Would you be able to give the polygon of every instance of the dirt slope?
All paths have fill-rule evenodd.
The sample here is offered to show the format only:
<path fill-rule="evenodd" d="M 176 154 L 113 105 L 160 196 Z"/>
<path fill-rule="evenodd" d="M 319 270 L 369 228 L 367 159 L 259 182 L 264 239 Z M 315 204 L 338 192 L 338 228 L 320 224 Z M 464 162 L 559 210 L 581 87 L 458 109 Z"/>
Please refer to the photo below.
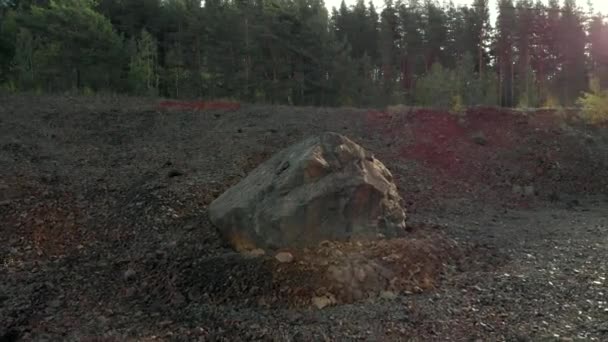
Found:
<path fill-rule="evenodd" d="M 178 103 L 118 97 L 85 98 L 9 96 L 0 99 L 0 334 L 6 340 L 268 340 L 285 341 L 350 340 L 497 340 L 608 340 L 608 239 L 608 131 L 597 127 L 586 127 L 568 113 L 499 111 L 491 108 L 477 108 L 460 115 L 420 109 L 393 113 L 363 110 Z M 279 149 L 321 130 L 342 132 L 375 153 L 393 172 L 410 212 L 411 240 L 405 242 L 404 270 L 431 264 L 430 272 L 414 272 L 410 288 L 398 295 L 354 300 L 320 310 L 310 307 L 308 300 L 320 291 L 308 266 L 323 267 L 317 264 L 277 265 L 272 258 L 245 258 L 226 249 L 207 219 L 206 206 L 223 191 Z M 310 286 L 295 290 L 296 282 Z M 422 287 L 423 276 L 433 278 Z"/>

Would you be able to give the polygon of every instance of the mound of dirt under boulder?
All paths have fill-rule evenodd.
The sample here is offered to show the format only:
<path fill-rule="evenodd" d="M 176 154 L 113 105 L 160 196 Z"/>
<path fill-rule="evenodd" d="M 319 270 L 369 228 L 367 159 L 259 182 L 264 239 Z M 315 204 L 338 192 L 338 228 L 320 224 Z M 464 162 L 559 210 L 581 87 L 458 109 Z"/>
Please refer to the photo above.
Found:
<path fill-rule="evenodd" d="M 404 210 L 401 205 L 402 201 L 390 171 L 369 152 L 346 137 L 336 133 L 324 133 L 304 140 L 281 151 L 255 169 L 251 174 L 211 203 L 209 210 L 211 220 L 219 229 L 223 236 L 235 249 L 240 251 L 256 249 L 315 246 L 326 240 L 336 241 L 371 240 L 383 237 L 403 236 L 406 227 Z"/>
<path fill-rule="evenodd" d="M 309 307 L 320 309 L 340 304 L 364 301 L 393 300 L 399 295 L 421 293 L 436 289 L 442 281 L 442 277 L 449 268 L 457 267 L 467 248 L 447 237 L 442 231 L 441 227 L 433 226 L 415 225 L 407 237 L 359 242 L 325 241 L 317 246 L 261 255 L 254 253 L 232 253 L 206 260 L 170 261 L 171 277 L 179 280 L 173 288 L 160 289 L 164 297 L 171 297 L 170 292 L 177 290 L 192 300 L 204 300 L 219 304 L 233 302 L 247 303 L 255 307 Z M 159 289 L 148 289 L 144 292 L 159 292 Z M 158 280 L 149 282 L 155 284 L 164 283 Z"/>

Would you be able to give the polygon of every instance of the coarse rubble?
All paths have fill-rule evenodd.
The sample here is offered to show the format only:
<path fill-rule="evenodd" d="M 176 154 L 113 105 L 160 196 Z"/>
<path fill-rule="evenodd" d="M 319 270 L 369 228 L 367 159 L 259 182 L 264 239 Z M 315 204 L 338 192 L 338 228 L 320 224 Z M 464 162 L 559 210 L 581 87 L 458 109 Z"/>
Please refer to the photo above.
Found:
<path fill-rule="evenodd" d="M 232 106 L 170 106 L 145 98 L 2 95 L 0 99 L 0 302 L 0 340 L 89 340 L 288 341 L 347 340 L 535 341 L 539 340 L 602 341 L 608 338 L 607 274 L 608 270 L 607 133 L 604 127 L 591 127 L 570 117 L 547 111 L 521 113 L 491 108 L 474 108 L 460 114 L 417 108 L 399 114 L 343 108 L 336 109 L 246 105 Z M 253 250 L 249 256 L 232 251 L 209 220 L 208 205 L 275 153 L 320 131 L 340 132 L 363 145 L 388 167 L 404 200 L 411 232 L 399 239 L 363 242 L 325 242 L 305 249 L 281 250 L 294 258 L 282 263 L 273 251 Z"/>

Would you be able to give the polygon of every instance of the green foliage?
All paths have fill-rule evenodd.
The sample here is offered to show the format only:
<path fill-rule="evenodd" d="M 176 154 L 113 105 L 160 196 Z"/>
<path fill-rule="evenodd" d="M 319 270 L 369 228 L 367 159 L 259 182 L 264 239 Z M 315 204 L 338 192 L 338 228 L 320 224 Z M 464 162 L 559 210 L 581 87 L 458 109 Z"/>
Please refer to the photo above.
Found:
<path fill-rule="evenodd" d="M 22 90 L 85 92 L 128 92 L 132 94 L 181 98 L 234 98 L 241 101 L 314 105 L 384 106 L 397 103 L 444 107 L 458 111 L 473 105 L 494 105 L 534 107 L 551 100 L 550 93 L 569 105 L 587 87 L 586 74 L 591 71 L 600 77 L 602 86 L 608 84 L 605 37 L 608 27 L 598 15 L 586 23 L 574 1 L 568 0 L 561 7 L 559 1 L 500 0 L 496 29 L 490 26 L 488 0 L 471 0 L 469 6 L 432 0 L 387 0 L 379 14 L 371 1 L 359 0 L 349 6 L 345 2 L 329 14 L 323 0 L 232 1 L 212 0 L 77 0 L 13 1 L 8 5 L 0 0 L 0 83 Z"/>
<path fill-rule="evenodd" d="M 583 119 L 591 123 L 603 123 L 608 122 L 608 91 L 604 91 L 598 94 L 594 93 L 586 93 L 578 100 L 578 104 L 581 105 L 582 109 L 581 115 Z"/>
<path fill-rule="evenodd" d="M 82 94 L 85 96 L 91 96 L 95 94 L 95 92 L 90 87 L 86 86 L 85 86 L 82 91 Z"/>
<path fill-rule="evenodd" d="M 13 57 L 15 52 L 16 36 L 19 28 L 16 22 L 16 16 L 14 11 L 10 10 L 3 14 L 0 9 L 0 83 L 8 81 L 12 66 Z"/>
<path fill-rule="evenodd" d="M 591 92 L 584 93 L 582 97 L 579 98 L 577 102 L 581 107 L 581 117 L 586 121 L 593 124 L 604 123 L 608 122 L 608 91 L 601 89 L 599 80 L 597 77 L 592 79 L 590 87 Z"/>
<path fill-rule="evenodd" d="M 602 90 L 601 89 L 601 85 L 599 77 L 595 76 L 591 78 L 589 84 L 590 82 L 589 88 L 591 92 L 592 93 L 596 94 L 600 94 Z"/>
<path fill-rule="evenodd" d="M 30 89 L 34 84 L 34 38 L 29 30 L 21 28 L 16 38 L 17 45 L 15 51 L 13 66 L 14 76 L 19 89 Z"/>
<path fill-rule="evenodd" d="M 583 18 L 574 0 L 565 0 L 563 5 L 559 22 L 559 34 L 558 41 L 560 49 L 561 69 L 556 81 L 560 91 L 559 92 L 564 103 L 568 105 L 575 102 L 581 92 L 585 90 L 588 85 L 587 74 L 585 46 L 587 39 L 583 24 Z"/>
<path fill-rule="evenodd" d="M 457 111 L 461 110 L 463 106 L 484 105 L 497 105 L 497 82 L 496 77 L 492 74 L 486 74 L 481 78 L 472 70 L 475 68 L 473 59 L 470 54 L 466 54 L 458 64 L 455 70 L 444 69 L 440 64 L 435 64 L 427 75 L 418 80 L 415 91 L 415 104 L 422 106 L 433 106 L 445 108 L 451 108 Z"/>
<path fill-rule="evenodd" d="M 129 72 L 128 77 L 131 91 L 137 95 L 158 96 L 158 86 L 159 78 L 157 57 L 157 44 L 154 38 L 145 30 L 141 30 L 140 37 L 136 42 L 133 38 L 129 45 L 130 55 Z"/>
<path fill-rule="evenodd" d="M 456 92 L 454 93 L 461 96 L 463 103 L 467 106 L 482 104 L 484 105 L 488 105 L 487 96 L 489 92 L 495 91 L 486 87 L 489 82 L 484 78 L 480 79 L 478 75 L 474 72 L 475 68 L 475 61 L 472 54 L 466 53 L 458 63 L 454 72 L 455 74 L 454 80 Z"/>
<path fill-rule="evenodd" d="M 536 86 L 536 81 L 534 73 L 532 69 L 528 67 L 526 75 L 522 76 L 520 81 L 519 88 L 520 88 L 519 95 L 518 108 L 522 109 L 533 108 L 539 107 L 541 105 L 540 100 L 540 95 Z"/>
<path fill-rule="evenodd" d="M 435 63 L 428 74 L 417 81 L 415 91 L 415 104 L 422 106 L 432 106 L 446 108 L 451 108 L 454 97 L 460 97 L 458 87 L 456 83 L 456 74 L 451 70 L 443 68 L 440 64 Z"/>
<path fill-rule="evenodd" d="M 463 98 L 459 95 L 454 95 L 452 98 L 452 103 L 451 110 L 454 112 L 459 113 L 465 110 L 462 99 Z"/>
<path fill-rule="evenodd" d="M 110 21 L 94 10 L 95 1 L 89 0 L 67 0 L 65 1 L 51 1 L 48 7 L 33 6 L 29 12 L 22 13 L 19 19 L 22 26 L 32 32 L 36 43 L 34 47 L 33 58 L 33 69 L 40 71 L 35 74 L 35 84 L 49 90 L 76 88 L 88 86 L 94 89 L 109 88 L 117 85 L 113 82 L 119 78 L 123 55 L 122 39 L 114 30 Z"/>
<path fill-rule="evenodd" d="M 551 94 L 549 94 L 546 98 L 546 99 L 542 107 L 547 108 L 561 108 L 561 105 L 559 100 L 555 95 Z"/>
<path fill-rule="evenodd" d="M 7 81 L 1 84 L 0 85 L 0 92 L 10 93 L 14 93 L 18 90 L 14 82 L 12 81 Z"/>

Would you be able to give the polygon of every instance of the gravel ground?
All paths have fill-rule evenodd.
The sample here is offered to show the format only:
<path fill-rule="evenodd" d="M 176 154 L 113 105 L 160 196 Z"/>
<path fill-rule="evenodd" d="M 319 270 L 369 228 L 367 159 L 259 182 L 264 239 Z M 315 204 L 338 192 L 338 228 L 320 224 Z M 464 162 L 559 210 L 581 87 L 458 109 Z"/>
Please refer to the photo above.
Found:
<path fill-rule="evenodd" d="M 528 199 L 524 210 L 499 191 L 487 196 L 487 185 L 468 193 L 440 193 L 422 177 L 427 169 L 411 161 L 392 158 L 394 137 L 370 127 L 367 110 L 244 106 L 237 110 L 162 110 L 156 100 L 115 97 L 35 97 L 22 95 L 0 97 L 0 261 L 0 341 L 32 340 L 37 341 L 267 340 L 282 341 L 577 341 L 608 341 L 608 198 L 603 190 L 560 194 L 559 199 Z M 367 297 L 334 302 L 320 310 L 310 303 L 311 296 L 322 295 L 321 272 L 310 268 L 328 266 L 309 262 L 296 254 L 296 262 L 284 266 L 270 256 L 254 258 L 236 254 L 224 245 L 208 220 L 205 207 L 222 192 L 279 149 L 318 131 L 342 132 L 375 153 L 394 172 L 410 210 L 411 238 L 388 247 L 405 246 L 403 269 L 423 268 L 411 277 L 411 287 Z M 386 257 L 374 252 L 379 246 L 362 246 L 358 255 L 371 262 Z M 593 146 L 593 165 L 608 161 L 605 145 Z M 351 246 L 332 246 L 328 250 L 344 251 L 350 259 Z M 597 141 L 605 141 L 601 131 L 592 136 Z M 418 206 L 419 199 L 431 197 L 435 199 Z"/>

